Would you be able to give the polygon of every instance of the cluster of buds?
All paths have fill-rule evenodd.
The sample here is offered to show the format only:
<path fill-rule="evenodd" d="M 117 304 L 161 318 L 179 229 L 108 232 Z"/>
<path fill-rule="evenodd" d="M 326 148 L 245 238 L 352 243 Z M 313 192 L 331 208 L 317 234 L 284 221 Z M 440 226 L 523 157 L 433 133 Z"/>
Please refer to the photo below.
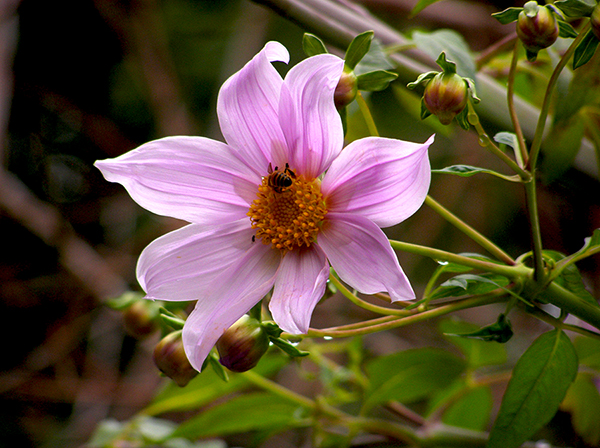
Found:
<path fill-rule="evenodd" d="M 456 73 L 456 64 L 446 59 L 446 54 L 442 52 L 436 62 L 442 70 L 441 72 L 429 72 L 420 75 L 417 80 L 407 85 L 411 90 L 421 84 L 425 85 L 421 106 L 421 119 L 427 118 L 431 114 L 436 115 L 442 124 L 449 125 L 455 117 L 463 129 L 469 129 L 467 118 L 467 105 L 470 99 L 475 103 L 480 102 L 475 93 L 475 87 L 473 79 L 462 77 Z"/>

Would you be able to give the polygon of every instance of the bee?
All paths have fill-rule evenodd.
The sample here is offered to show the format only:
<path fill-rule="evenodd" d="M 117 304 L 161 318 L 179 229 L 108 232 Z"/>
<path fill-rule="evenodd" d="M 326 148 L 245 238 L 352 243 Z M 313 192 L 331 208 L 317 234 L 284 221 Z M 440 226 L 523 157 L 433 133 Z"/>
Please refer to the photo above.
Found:
<path fill-rule="evenodd" d="M 273 171 L 271 164 L 269 164 L 268 171 L 269 174 L 268 179 L 268 184 L 276 193 L 281 193 L 291 186 L 296 176 L 293 170 L 290 169 L 287 162 L 284 171 L 279 171 L 277 165 Z"/>

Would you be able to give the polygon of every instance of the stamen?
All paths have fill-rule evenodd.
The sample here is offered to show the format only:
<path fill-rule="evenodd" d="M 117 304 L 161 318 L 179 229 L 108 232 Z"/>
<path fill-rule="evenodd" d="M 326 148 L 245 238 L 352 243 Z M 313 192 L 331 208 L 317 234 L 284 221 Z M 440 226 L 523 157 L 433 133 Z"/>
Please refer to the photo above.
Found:
<path fill-rule="evenodd" d="M 251 220 L 252 228 L 256 230 L 256 237 L 261 239 L 264 244 L 269 244 L 273 248 L 285 252 L 303 247 L 308 247 L 315 242 L 325 216 L 327 212 L 320 188 L 320 181 L 316 179 L 308 179 L 301 175 L 296 175 L 287 164 L 284 171 L 276 169 L 263 178 L 262 183 L 258 188 L 257 197 L 251 205 L 248 214 Z"/>

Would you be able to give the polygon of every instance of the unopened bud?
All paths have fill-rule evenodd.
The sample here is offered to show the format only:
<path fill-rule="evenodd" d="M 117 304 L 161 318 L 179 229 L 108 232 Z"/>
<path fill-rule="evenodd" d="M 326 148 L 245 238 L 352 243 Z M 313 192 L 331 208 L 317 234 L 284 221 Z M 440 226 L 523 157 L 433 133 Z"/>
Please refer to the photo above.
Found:
<path fill-rule="evenodd" d="M 181 335 L 181 331 L 176 331 L 166 336 L 156 345 L 153 355 L 154 361 L 159 370 L 174 381 L 178 386 L 183 387 L 188 384 L 190 380 L 194 378 L 198 373 L 191 365 L 185 353 Z"/>
<path fill-rule="evenodd" d="M 444 125 L 448 125 L 454 118 L 458 114 L 466 107 L 469 95 L 468 84 L 462 77 L 455 73 L 445 72 L 440 72 L 429 81 L 424 91 L 423 98 L 425 105 L 430 112 L 438 117 L 439 121 Z"/>
<path fill-rule="evenodd" d="M 590 18 L 591 22 L 591 28 L 593 33 L 598 40 L 600 40 L 600 3 L 598 3 L 594 8 Z"/>
<path fill-rule="evenodd" d="M 558 23 L 554 14 L 550 9 L 544 6 L 538 6 L 536 2 L 529 2 L 525 4 L 523 11 L 519 13 L 516 30 L 518 36 L 527 50 L 536 54 L 539 50 L 549 47 L 557 40 L 559 33 Z"/>
<path fill-rule="evenodd" d="M 358 83 L 357 78 L 353 71 L 348 72 L 344 71 L 342 74 L 334 92 L 334 102 L 337 109 L 340 110 L 350 104 L 356 97 L 358 90 Z"/>
<path fill-rule="evenodd" d="M 156 321 L 158 314 L 158 308 L 150 300 L 136 300 L 128 307 L 123 312 L 123 319 L 126 332 L 137 339 L 142 339 L 150 335 L 158 329 L 158 325 Z"/>
<path fill-rule="evenodd" d="M 267 333 L 262 327 L 259 321 L 247 315 L 245 315 L 234 323 L 229 329 L 225 331 L 216 344 L 217 349 L 220 357 L 219 362 L 228 369 L 235 372 L 243 372 L 251 369 L 256 366 L 260 359 L 266 352 L 269 346 L 269 339 Z"/>

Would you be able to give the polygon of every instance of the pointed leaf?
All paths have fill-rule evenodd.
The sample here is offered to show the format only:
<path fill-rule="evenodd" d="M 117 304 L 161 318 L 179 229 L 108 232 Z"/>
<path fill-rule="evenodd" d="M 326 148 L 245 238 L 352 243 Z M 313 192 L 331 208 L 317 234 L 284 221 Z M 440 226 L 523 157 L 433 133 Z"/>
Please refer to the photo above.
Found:
<path fill-rule="evenodd" d="M 573 69 L 576 69 L 581 66 L 587 63 L 592 58 L 599 42 L 591 30 L 587 34 L 579 44 L 575 50 L 573 58 Z"/>
<path fill-rule="evenodd" d="M 509 132 L 499 132 L 492 137 L 497 143 L 506 145 L 514 149 L 518 149 L 518 142 L 516 134 Z"/>
<path fill-rule="evenodd" d="M 576 30 L 568 23 L 560 20 L 558 20 L 559 32 L 559 36 L 563 38 L 574 38 L 578 36 L 578 34 Z"/>
<path fill-rule="evenodd" d="M 452 30 L 443 29 L 432 32 L 427 32 L 415 31 L 412 35 L 412 39 L 419 49 L 435 60 L 439 57 L 440 53 L 444 52 L 447 59 L 453 61 L 456 65 L 456 72 L 461 76 L 473 79 L 476 79 L 476 68 L 474 58 L 469 46 L 463 37 L 458 33 Z"/>
<path fill-rule="evenodd" d="M 394 400 L 404 403 L 409 403 L 429 397 L 434 393 L 450 385 L 465 370 L 465 361 L 444 350 L 429 348 L 422 349 L 412 349 L 377 358 L 367 364 L 366 369 L 368 375 L 371 380 L 371 390 L 364 405 L 368 407 Z"/>
<path fill-rule="evenodd" d="M 577 434 L 581 436 L 589 446 L 598 446 L 600 442 L 600 425 L 598 425 L 598 417 L 600 414 L 600 394 L 590 375 L 583 374 L 579 374 L 574 382 L 569 389 L 561 405 L 561 409 L 570 413 L 573 426 Z"/>
<path fill-rule="evenodd" d="M 293 358 L 296 357 L 304 357 L 309 355 L 309 352 L 300 350 L 294 345 L 288 341 L 280 338 L 269 337 L 270 341 L 274 345 L 278 347 L 282 350 L 288 355 Z"/>
<path fill-rule="evenodd" d="M 479 330 L 479 326 L 469 322 L 463 321 L 454 318 L 452 319 L 446 319 L 441 322 L 439 328 L 449 341 L 459 348 L 466 358 L 470 367 L 475 368 L 492 365 L 497 365 L 505 363 L 507 359 L 507 354 L 505 346 L 501 344 L 491 343 L 481 339 L 454 337 L 451 335 L 456 334 L 458 335 L 472 333 Z"/>
<path fill-rule="evenodd" d="M 314 35 L 309 33 L 304 33 L 302 41 L 302 45 L 304 53 L 309 57 L 321 54 L 329 53 L 328 52 L 324 44 L 318 37 Z"/>
<path fill-rule="evenodd" d="M 482 431 L 486 429 L 489 422 L 493 403 L 492 393 L 488 386 L 479 386 L 467 391 L 445 411 L 442 417 L 442 422 L 447 425 L 469 429 L 475 431 Z"/>
<path fill-rule="evenodd" d="M 397 74 L 386 70 L 379 70 L 360 75 L 357 77 L 358 85 L 358 90 L 367 91 L 379 91 L 383 90 L 387 88 L 390 82 L 394 81 L 398 76 Z"/>
<path fill-rule="evenodd" d="M 480 173 L 490 174 L 508 181 L 515 182 L 519 182 L 521 181 L 513 176 L 507 176 L 489 169 L 482 168 L 465 165 L 454 165 L 440 169 L 433 169 L 431 173 L 444 173 L 457 175 L 463 177 L 469 177 L 474 175 Z"/>
<path fill-rule="evenodd" d="M 561 266 L 560 273 L 555 280 L 556 283 L 575 294 L 581 299 L 595 306 L 598 306 L 598 304 L 590 292 L 586 289 L 581 275 L 578 268 L 573 262 L 564 266 Z M 561 253 L 556 251 L 546 250 L 543 253 L 544 258 L 551 260 L 558 265 L 560 261 L 565 259 L 565 256 Z"/>
<path fill-rule="evenodd" d="M 413 8 L 410 13 L 409 17 L 413 17 L 415 16 L 421 11 L 427 7 L 441 0 L 419 0 L 415 6 Z"/>
<path fill-rule="evenodd" d="M 492 341 L 502 343 L 504 343 L 511 339 L 513 335 L 512 327 L 509 321 L 504 314 L 500 314 L 496 323 L 469 332 L 461 333 L 445 333 L 446 335 L 464 338 L 468 338 L 479 339 L 483 341 Z"/>
<path fill-rule="evenodd" d="M 356 36 L 352 41 L 348 47 L 345 56 L 345 65 L 353 71 L 357 65 L 363 58 L 369 50 L 374 35 L 374 31 L 366 31 Z"/>
<path fill-rule="evenodd" d="M 510 282 L 506 277 L 494 274 L 484 274 L 480 275 L 464 274 L 454 277 L 441 284 L 431 295 L 430 300 L 438 299 L 448 297 L 452 297 L 465 295 L 482 294 L 493 291 L 494 289 L 506 287 Z"/>
<path fill-rule="evenodd" d="M 518 361 L 502 401 L 499 413 L 491 432 L 487 448 L 517 448 L 535 433 L 553 417 L 577 373 L 578 364 L 576 352 L 569 338 L 560 330 L 554 330 L 539 336 Z"/>
<path fill-rule="evenodd" d="M 196 416 L 182 423 L 173 433 L 172 437 L 183 437 L 192 439 L 211 436 L 220 436 L 258 430 L 268 429 L 272 427 L 296 427 L 301 425 L 301 421 L 297 419 L 296 414 L 300 406 L 273 394 L 265 393 L 252 393 L 238 396 L 228 401 L 205 410 Z"/>
<path fill-rule="evenodd" d="M 491 16 L 498 20 L 501 24 L 505 25 L 512 22 L 516 21 L 518 18 L 518 16 L 523 9 L 519 7 L 511 7 L 497 13 L 493 13 Z"/>
<path fill-rule="evenodd" d="M 594 8 L 595 4 L 587 1 L 581 0 L 559 0 L 554 2 L 554 6 L 558 7 L 565 15 L 572 18 L 587 17 L 591 16 L 592 12 Z"/>

